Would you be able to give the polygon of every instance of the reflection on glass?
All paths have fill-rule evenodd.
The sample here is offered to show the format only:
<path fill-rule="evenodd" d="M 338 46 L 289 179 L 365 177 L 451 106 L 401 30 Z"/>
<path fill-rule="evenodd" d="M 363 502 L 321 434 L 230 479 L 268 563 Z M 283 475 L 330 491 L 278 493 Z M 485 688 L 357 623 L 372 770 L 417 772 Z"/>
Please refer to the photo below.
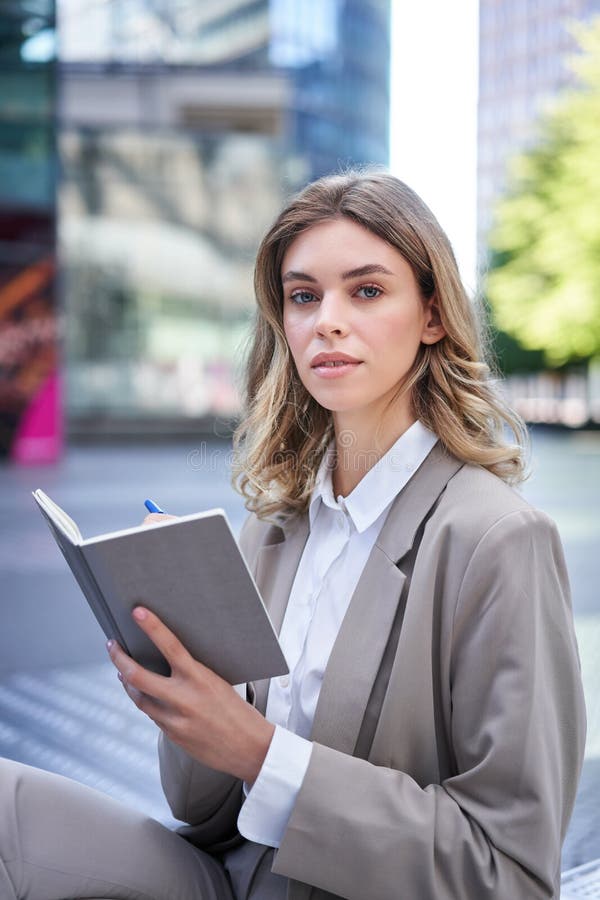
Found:
<path fill-rule="evenodd" d="M 156 61 L 170 64 L 223 65 L 266 62 L 269 42 L 269 0 L 137 0 L 121 0 L 109 3 L 92 0 L 60 0 L 61 59 L 68 61 L 116 61 L 130 63 L 146 63 Z"/>
<path fill-rule="evenodd" d="M 60 138 L 63 178 L 60 194 L 60 250 L 67 304 L 70 410 L 76 414 L 96 410 L 151 412 L 197 416 L 209 414 L 230 415 L 239 409 L 234 370 L 253 307 L 252 264 L 258 241 L 280 206 L 282 178 L 278 147 L 273 138 L 258 135 L 194 138 L 179 133 L 142 134 L 129 130 L 94 134 L 68 131 Z"/>

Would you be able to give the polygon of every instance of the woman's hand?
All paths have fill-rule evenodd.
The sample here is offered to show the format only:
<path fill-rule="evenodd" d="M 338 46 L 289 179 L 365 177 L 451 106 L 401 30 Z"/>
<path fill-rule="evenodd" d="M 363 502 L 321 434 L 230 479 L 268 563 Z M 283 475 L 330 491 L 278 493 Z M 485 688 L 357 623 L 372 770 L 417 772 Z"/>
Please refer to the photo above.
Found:
<path fill-rule="evenodd" d="M 231 685 L 211 670 L 194 659 L 177 638 L 153 613 L 142 607 L 136 607 L 133 612 L 134 620 L 159 649 L 171 666 L 171 677 L 165 677 L 151 672 L 138 664 L 122 650 L 114 640 L 107 643 L 110 657 L 128 694 L 138 708 L 148 715 L 168 737 L 195 759 L 212 768 L 229 773 L 249 783 L 254 782 L 261 768 L 274 732 L 274 727 L 253 707 L 240 697 Z"/>
<path fill-rule="evenodd" d="M 164 513 L 148 513 L 143 520 L 142 525 L 145 526 L 164 523 L 165 521 L 177 519 L 179 517 L 170 514 Z"/>

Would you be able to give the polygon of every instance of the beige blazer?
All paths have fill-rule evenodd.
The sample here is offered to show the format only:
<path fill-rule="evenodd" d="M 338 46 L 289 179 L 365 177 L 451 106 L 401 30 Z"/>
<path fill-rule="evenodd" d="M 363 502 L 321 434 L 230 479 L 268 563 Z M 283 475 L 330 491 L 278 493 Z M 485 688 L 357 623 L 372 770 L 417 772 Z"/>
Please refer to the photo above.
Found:
<path fill-rule="evenodd" d="M 560 540 L 553 522 L 491 473 L 448 456 L 438 443 L 394 502 L 353 595 L 326 669 L 311 736 L 314 743 L 310 763 L 272 869 L 289 878 L 288 900 L 316 900 L 330 895 L 356 900 L 517 900 L 559 897 L 561 846 L 573 807 L 584 751 L 585 712 L 567 576 Z M 206 848 L 232 839 L 243 794 L 238 780 L 198 764 L 168 740 L 160 738 L 162 783 L 175 816 L 192 824 L 193 841 Z M 240 542 L 278 630 L 309 529 L 306 514 L 273 525 L 249 516 Z M 255 705 L 265 712 L 268 681 L 255 684 Z"/>

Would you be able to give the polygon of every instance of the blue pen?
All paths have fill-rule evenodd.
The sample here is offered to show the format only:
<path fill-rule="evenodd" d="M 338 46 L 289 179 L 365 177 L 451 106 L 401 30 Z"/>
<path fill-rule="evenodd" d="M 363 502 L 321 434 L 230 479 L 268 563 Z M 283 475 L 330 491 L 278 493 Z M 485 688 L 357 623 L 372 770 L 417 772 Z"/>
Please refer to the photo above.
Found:
<path fill-rule="evenodd" d="M 165 511 L 162 509 L 155 503 L 150 499 L 145 499 L 144 504 L 150 513 L 165 514 Z"/>

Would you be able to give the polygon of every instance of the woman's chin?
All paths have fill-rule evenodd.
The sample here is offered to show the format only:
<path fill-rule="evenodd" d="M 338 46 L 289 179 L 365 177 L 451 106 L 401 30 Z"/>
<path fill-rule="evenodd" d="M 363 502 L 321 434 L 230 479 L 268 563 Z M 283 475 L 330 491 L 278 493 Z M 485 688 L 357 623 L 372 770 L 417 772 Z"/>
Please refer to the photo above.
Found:
<path fill-rule="evenodd" d="M 354 400 L 346 398 L 345 400 L 341 398 L 328 396 L 323 392 L 318 395 L 314 392 L 312 395 L 318 404 L 332 413 L 349 413 L 360 410 L 364 405 Z"/>

